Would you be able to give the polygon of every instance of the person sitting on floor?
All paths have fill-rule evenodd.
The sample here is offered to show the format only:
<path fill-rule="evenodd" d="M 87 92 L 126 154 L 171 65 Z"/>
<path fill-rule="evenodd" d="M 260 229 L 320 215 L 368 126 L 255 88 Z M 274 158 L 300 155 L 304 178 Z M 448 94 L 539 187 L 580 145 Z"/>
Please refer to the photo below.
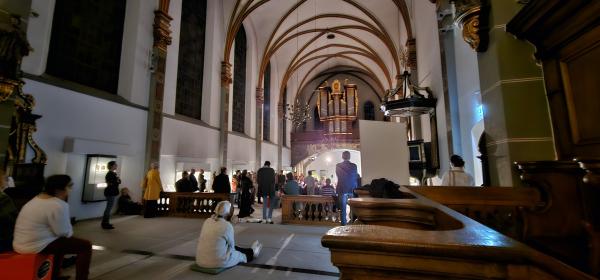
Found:
<path fill-rule="evenodd" d="M 118 204 L 117 213 L 120 213 L 126 215 L 138 215 L 140 214 L 142 209 L 142 205 L 139 203 L 132 200 L 129 194 L 129 189 L 127 188 L 122 188 L 120 192 L 120 196 L 118 200 Z"/>
<path fill-rule="evenodd" d="M 34 254 L 41 253 L 54 255 L 54 261 L 52 275 L 52 279 L 59 279 L 62 260 L 65 254 L 76 254 L 76 280 L 83 280 L 88 279 L 92 248 L 91 243 L 87 240 L 72 237 L 73 229 L 70 220 L 69 206 L 66 202 L 73 183 L 68 175 L 54 175 L 47 178 L 43 192 L 24 205 L 16 220 L 13 245 L 15 252 L 22 254 Z"/>
<path fill-rule="evenodd" d="M 215 214 L 210 218 L 206 219 L 202 227 L 198 241 L 196 257 L 196 263 L 199 267 L 206 268 L 225 268 L 232 267 L 240 263 L 251 262 L 254 258 L 258 256 L 262 248 L 262 244 L 255 240 L 251 248 L 242 248 L 235 245 L 233 225 L 224 219 L 229 215 L 231 208 L 231 203 L 228 201 L 220 201 L 215 208 Z"/>

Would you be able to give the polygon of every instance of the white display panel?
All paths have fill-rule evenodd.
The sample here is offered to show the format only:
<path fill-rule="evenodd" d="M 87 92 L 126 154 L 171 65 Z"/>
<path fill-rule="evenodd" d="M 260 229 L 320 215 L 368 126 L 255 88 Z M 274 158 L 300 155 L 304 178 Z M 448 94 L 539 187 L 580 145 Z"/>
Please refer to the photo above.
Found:
<path fill-rule="evenodd" d="M 400 185 L 408 185 L 409 181 L 408 150 L 406 128 L 405 124 L 389 122 L 359 120 L 360 141 L 360 145 L 362 165 L 362 185 L 368 184 L 374 179 L 385 178 L 394 182 Z"/>

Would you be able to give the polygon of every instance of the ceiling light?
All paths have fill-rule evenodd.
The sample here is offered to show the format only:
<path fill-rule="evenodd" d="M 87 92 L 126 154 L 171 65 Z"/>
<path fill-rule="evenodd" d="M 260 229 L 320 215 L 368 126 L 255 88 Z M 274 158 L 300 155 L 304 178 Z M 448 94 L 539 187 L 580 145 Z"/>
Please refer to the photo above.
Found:
<path fill-rule="evenodd" d="M 335 34 L 331 33 L 328 33 L 326 37 L 328 39 L 334 39 L 335 38 Z"/>

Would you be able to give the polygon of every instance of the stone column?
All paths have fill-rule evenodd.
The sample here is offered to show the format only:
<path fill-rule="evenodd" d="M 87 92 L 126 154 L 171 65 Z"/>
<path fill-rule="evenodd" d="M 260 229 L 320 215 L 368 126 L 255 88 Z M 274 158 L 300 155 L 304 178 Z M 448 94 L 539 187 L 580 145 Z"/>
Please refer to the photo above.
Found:
<path fill-rule="evenodd" d="M 220 121 L 221 123 L 219 152 L 220 156 L 220 162 L 221 166 L 227 166 L 227 159 L 228 137 L 229 125 L 228 127 L 229 119 L 229 97 L 230 87 L 232 80 L 231 64 L 225 61 L 223 61 L 221 65 L 221 116 Z"/>
<path fill-rule="evenodd" d="M 481 7 L 481 16 L 473 17 L 465 16 L 466 21 L 463 27 L 465 40 L 479 51 L 478 60 L 482 103 L 484 108 L 484 121 L 489 159 L 491 183 L 494 186 L 517 186 L 522 185 L 512 162 L 525 160 L 529 161 L 550 160 L 555 158 L 552 134 L 541 66 L 536 64 L 533 56 L 534 48 L 526 42 L 518 40 L 505 31 L 506 24 L 523 6 L 516 1 L 489 0 L 488 6 Z M 480 28 L 487 35 L 486 26 L 489 26 L 489 44 L 485 50 L 479 42 L 485 44 L 488 38 L 478 38 Z"/>
<path fill-rule="evenodd" d="M 160 158 L 161 137 L 162 133 L 164 88 L 165 68 L 166 64 L 167 48 L 171 43 L 170 30 L 170 22 L 172 19 L 168 14 L 169 4 L 170 0 L 159 0 L 159 9 L 155 11 L 155 15 L 153 27 L 153 38 L 154 40 L 152 54 L 152 63 L 149 98 L 147 131 L 146 154 L 146 168 L 148 169 L 152 162 L 158 162 Z"/>
<path fill-rule="evenodd" d="M 283 146 L 286 144 L 282 142 L 284 137 L 283 137 L 286 132 L 285 130 L 284 132 L 284 122 L 285 124 L 286 120 L 284 117 L 284 111 L 285 105 L 280 103 L 277 108 L 278 110 L 278 131 L 277 135 L 278 147 L 278 170 L 282 170 L 283 164 L 282 165 L 282 160 Z"/>
<path fill-rule="evenodd" d="M 263 117 L 264 109 L 263 111 L 264 99 L 264 89 L 257 86 L 256 91 L 256 147 L 256 151 L 255 170 L 257 170 L 261 167 L 262 161 L 261 155 L 263 138 L 262 131 L 263 133 Z"/>

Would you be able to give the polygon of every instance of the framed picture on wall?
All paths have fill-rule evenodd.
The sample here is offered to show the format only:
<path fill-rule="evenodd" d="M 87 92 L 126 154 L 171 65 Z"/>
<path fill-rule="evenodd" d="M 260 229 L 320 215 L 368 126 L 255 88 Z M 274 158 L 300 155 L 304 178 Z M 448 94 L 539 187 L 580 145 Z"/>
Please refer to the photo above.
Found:
<path fill-rule="evenodd" d="M 82 202 L 96 202 L 105 201 L 104 191 L 107 186 L 105 181 L 105 177 L 108 171 L 108 163 L 111 161 L 116 161 L 118 157 L 111 155 L 101 155 L 91 154 L 87 155 L 85 176 L 83 188 Z"/>

